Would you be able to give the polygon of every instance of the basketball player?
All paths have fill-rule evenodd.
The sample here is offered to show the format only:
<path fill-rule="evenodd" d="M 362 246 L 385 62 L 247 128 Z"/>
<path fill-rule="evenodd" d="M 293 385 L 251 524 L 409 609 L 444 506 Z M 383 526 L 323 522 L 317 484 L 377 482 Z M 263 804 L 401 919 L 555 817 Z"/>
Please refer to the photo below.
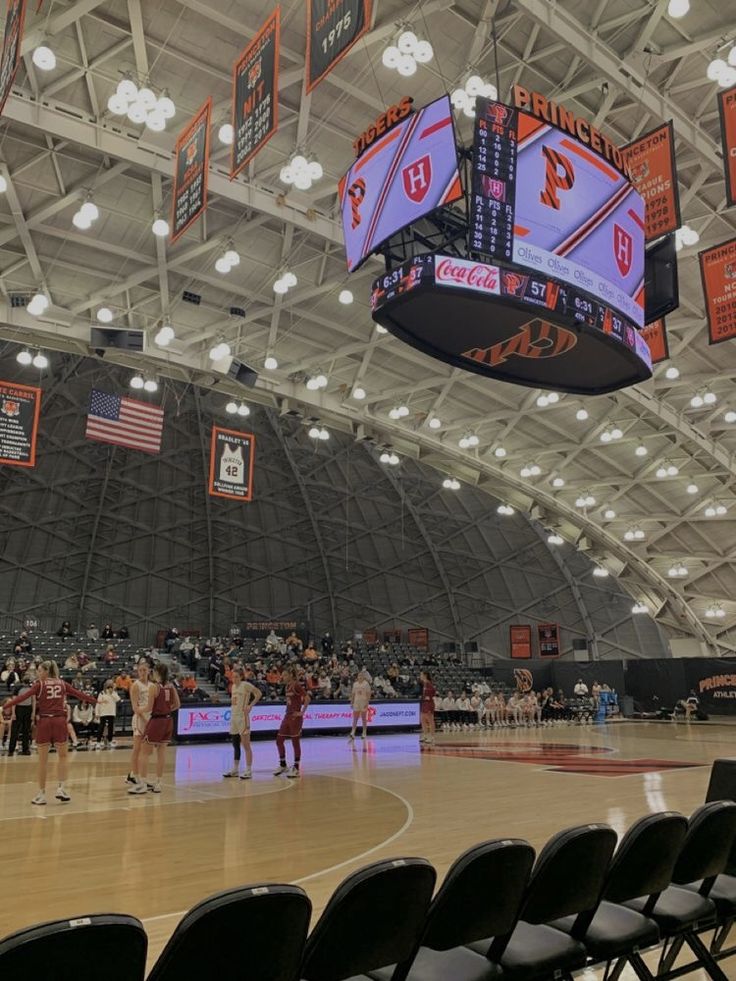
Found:
<path fill-rule="evenodd" d="M 132 710 L 133 746 L 130 767 L 126 782 L 134 785 L 139 782 L 138 775 L 142 744 L 146 726 L 150 718 L 148 707 L 151 684 L 150 677 L 150 662 L 145 658 L 141 658 L 136 667 L 138 677 L 132 684 L 129 691 Z"/>
<path fill-rule="evenodd" d="M 7 703 L 10 699 L 6 699 L 3 704 L 0 710 L 0 753 L 5 749 L 6 741 L 9 737 L 12 726 L 14 713 L 12 707 L 7 707 Z"/>
<path fill-rule="evenodd" d="M 223 774 L 224 778 L 238 777 L 241 754 L 241 745 L 245 755 L 245 769 L 239 778 L 244 779 L 252 779 L 252 751 L 250 739 L 250 714 L 252 707 L 262 698 L 262 692 L 256 686 L 245 680 L 245 672 L 241 666 L 235 666 L 232 670 L 231 711 L 230 732 L 234 757 L 233 769 Z"/>
<path fill-rule="evenodd" d="M 356 729 L 359 717 L 362 722 L 362 733 L 361 737 L 364 741 L 367 736 L 367 715 L 372 692 L 365 671 L 361 670 L 358 674 L 355 682 L 352 688 L 351 703 L 353 715 L 351 732 L 349 736 L 349 742 L 354 742 L 356 733 Z"/>
<path fill-rule="evenodd" d="M 152 793 L 161 793 L 161 784 L 165 762 L 165 751 L 173 733 L 173 725 L 172 714 L 180 708 L 180 700 L 176 689 L 168 680 L 168 665 L 158 662 L 153 669 L 154 683 L 149 685 L 149 698 L 146 710 L 148 718 L 140 747 L 140 779 L 128 790 L 128 794 L 146 794 L 148 788 L 146 779 L 151 752 L 155 746 L 157 755 L 156 770 L 156 781 L 151 787 Z"/>
<path fill-rule="evenodd" d="M 309 705 L 311 698 L 300 683 L 295 668 L 288 665 L 283 671 L 282 679 L 286 687 L 286 713 L 278 732 L 276 742 L 279 755 L 279 765 L 274 775 L 286 774 L 287 778 L 294 779 L 300 776 L 301 747 L 300 742 L 304 713 Z M 291 738 L 294 756 L 293 766 L 289 769 L 286 760 L 285 742 L 287 738 Z"/>
<path fill-rule="evenodd" d="M 35 697 L 38 715 L 36 734 L 39 765 L 39 792 L 31 803 L 35 805 L 47 805 L 45 793 L 49 750 L 51 745 L 55 745 L 58 756 L 58 786 L 55 798 L 62 802 L 67 802 L 71 799 L 65 787 L 68 770 L 68 760 L 66 699 L 67 694 L 93 705 L 97 702 L 94 697 L 79 691 L 59 678 L 59 670 L 56 661 L 46 660 L 38 668 L 36 682 L 22 693 L 6 703 L 6 707 L 11 707 Z"/>
<path fill-rule="evenodd" d="M 434 706 L 434 698 L 437 693 L 429 671 L 421 671 L 419 678 L 422 687 L 420 705 L 420 718 L 422 733 L 419 741 L 427 745 L 434 745 L 435 729 Z"/>

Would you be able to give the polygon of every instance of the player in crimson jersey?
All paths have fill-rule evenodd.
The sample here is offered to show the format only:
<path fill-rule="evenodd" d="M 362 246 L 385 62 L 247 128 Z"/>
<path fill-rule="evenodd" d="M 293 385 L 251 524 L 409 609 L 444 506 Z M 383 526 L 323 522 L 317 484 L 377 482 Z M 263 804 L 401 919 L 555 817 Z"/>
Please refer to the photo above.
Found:
<path fill-rule="evenodd" d="M 420 672 L 420 681 L 422 687 L 420 705 L 420 717 L 422 732 L 419 742 L 429 745 L 433 745 L 435 732 L 434 699 L 437 692 L 432 680 L 431 675 L 427 670 Z"/>
<path fill-rule="evenodd" d="M 279 767 L 274 773 L 275 777 L 284 773 L 290 779 L 298 778 L 300 774 L 301 747 L 300 742 L 304 713 L 310 702 L 310 696 L 299 682 L 298 676 L 295 668 L 289 666 L 283 670 L 282 680 L 286 686 L 286 713 L 278 732 L 276 742 L 279 755 Z M 285 742 L 287 738 L 291 738 L 294 755 L 294 762 L 291 768 L 287 768 Z"/>
<path fill-rule="evenodd" d="M 67 802 L 71 799 L 65 787 L 68 770 L 67 723 L 67 709 L 66 696 L 70 695 L 90 704 L 96 704 L 95 698 L 77 690 L 59 678 L 59 670 L 56 661 L 45 661 L 38 667 L 38 679 L 29 689 L 7 702 L 5 707 L 11 707 L 35 697 L 37 713 L 36 741 L 39 755 L 39 792 L 31 803 L 35 805 L 47 804 L 45 793 L 49 749 L 51 744 L 55 744 L 58 754 L 58 770 L 59 782 L 55 797 L 62 802 Z"/>
<path fill-rule="evenodd" d="M 164 769 L 166 748 L 171 739 L 173 732 L 172 714 L 180 708 L 180 700 L 176 689 L 168 680 L 168 666 L 160 662 L 155 665 L 153 674 L 154 682 L 149 689 L 149 700 L 146 709 L 147 721 L 141 746 L 139 766 L 140 772 L 138 780 L 129 790 L 128 794 L 146 794 L 148 787 L 146 779 L 152 748 L 156 748 L 157 758 L 156 769 L 157 775 L 156 782 L 149 788 L 155 793 L 161 793 L 161 783 Z"/>

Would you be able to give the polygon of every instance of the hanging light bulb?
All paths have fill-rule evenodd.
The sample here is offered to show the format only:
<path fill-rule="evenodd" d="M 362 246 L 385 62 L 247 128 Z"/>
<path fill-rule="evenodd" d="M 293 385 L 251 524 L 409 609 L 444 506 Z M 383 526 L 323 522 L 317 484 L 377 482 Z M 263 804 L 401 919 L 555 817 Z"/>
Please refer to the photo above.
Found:
<path fill-rule="evenodd" d="M 117 95 L 128 103 L 135 101 L 138 95 L 138 88 L 137 86 L 130 76 L 126 75 L 118 84 L 116 91 Z"/>
<path fill-rule="evenodd" d="M 147 86 L 145 86 L 139 90 L 135 101 L 142 106 L 147 111 L 152 110 L 156 105 L 157 101 L 154 91 Z"/>
<path fill-rule="evenodd" d="M 29 350 L 24 349 L 17 353 L 16 359 L 18 363 L 24 366 L 27 366 L 31 364 L 33 360 L 33 356 Z"/>
<path fill-rule="evenodd" d="M 166 120 L 165 118 L 158 108 L 155 108 L 146 115 L 145 123 L 147 128 L 154 132 L 161 132 L 165 130 L 166 126 Z"/>
<path fill-rule="evenodd" d="M 114 315 L 112 310 L 105 306 L 101 306 L 97 311 L 96 315 L 96 319 L 101 323 L 110 323 L 114 319 Z"/>
<path fill-rule="evenodd" d="M 647 455 L 648 451 L 646 446 L 640 443 L 635 450 L 635 455 L 638 457 L 643 457 Z"/>
<path fill-rule="evenodd" d="M 671 365 L 667 367 L 665 373 L 665 377 L 669 380 L 677 380 L 680 376 L 680 371 L 675 365 Z"/>
<path fill-rule="evenodd" d="M 398 47 L 391 45 L 384 50 L 382 57 L 382 63 L 386 68 L 393 69 L 397 68 L 399 61 L 402 56 L 398 48 Z"/>
<path fill-rule="evenodd" d="M 338 298 L 339 302 L 344 305 L 349 305 L 353 303 L 354 297 L 352 291 L 348 289 L 344 289 L 340 291 Z"/>
<path fill-rule="evenodd" d="M 232 415 L 236 414 L 238 410 L 238 405 L 233 401 L 231 401 L 226 404 L 225 409 L 227 413 Z"/>
<path fill-rule="evenodd" d="M 238 406 L 237 411 L 238 415 L 242 417 L 246 417 L 250 415 L 250 409 L 248 405 L 244 403 L 242 403 Z"/>
<path fill-rule="evenodd" d="M 361 401 L 366 398 L 366 392 L 364 388 L 360 386 L 356 386 L 352 392 L 352 398 L 356 400 Z"/>
<path fill-rule="evenodd" d="M 72 221 L 75 227 L 81 230 L 88 230 L 91 226 L 92 223 L 90 219 L 85 216 L 81 211 L 77 211 L 73 216 Z"/>
<path fill-rule="evenodd" d="M 565 486 L 565 480 L 559 476 L 555 476 L 551 481 L 553 488 L 561 488 Z"/>
<path fill-rule="evenodd" d="M 174 102 L 168 95 L 166 91 L 158 99 L 156 106 L 157 110 L 162 114 L 165 120 L 171 119 L 175 116 L 176 110 Z"/>
<path fill-rule="evenodd" d="M 507 455 L 507 450 L 502 446 L 497 446 L 494 450 L 494 456 L 499 459 L 504 459 Z"/>
<path fill-rule="evenodd" d="M 264 368 L 267 370 L 274 370 L 278 369 L 278 361 L 274 356 L 270 355 L 265 358 L 264 363 Z"/>
<path fill-rule="evenodd" d="M 122 97 L 117 93 L 113 93 L 109 98 L 107 104 L 108 111 L 114 115 L 121 116 L 126 114 L 128 109 L 128 101 Z"/>
<path fill-rule="evenodd" d="M 152 233 L 158 237 L 165 237 L 169 235 L 170 229 L 169 222 L 159 216 L 155 218 L 152 224 Z"/>
<path fill-rule="evenodd" d="M 165 323 L 158 332 L 155 337 L 155 343 L 160 346 L 167 346 L 175 337 L 175 333 L 173 328 L 169 323 Z"/>
<path fill-rule="evenodd" d="M 145 122 L 147 115 L 147 110 L 138 102 L 133 102 L 128 108 L 127 113 L 127 117 L 133 124 L 140 124 Z"/>
<path fill-rule="evenodd" d="M 49 305 L 49 300 L 45 294 L 39 290 L 31 299 L 26 308 L 27 312 L 34 316 L 40 316 L 45 312 Z"/>
<path fill-rule="evenodd" d="M 143 377 L 137 374 L 130 379 L 130 386 L 135 389 L 144 389 L 145 381 Z"/>
<path fill-rule="evenodd" d="M 576 419 L 579 421 L 585 421 L 589 418 L 589 414 L 587 410 L 583 408 L 579 408 L 576 413 Z"/>
<path fill-rule="evenodd" d="M 223 145 L 232 145 L 234 141 L 234 132 L 232 124 L 228 122 L 221 125 L 218 131 L 218 138 Z"/>
<path fill-rule="evenodd" d="M 412 55 L 416 48 L 418 41 L 417 35 L 413 32 L 409 30 L 405 30 L 400 35 L 397 42 L 398 50 L 404 55 Z"/>
<path fill-rule="evenodd" d="M 55 54 L 47 44 L 41 44 L 33 50 L 32 60 L 35 66 L 44 71 L 48 71 L 53 70 L 56 66 L 57 62 Z"/>
<path fill-rule="evenodd" d="M 593 570 L 593 576 L 601 578 L 605 578 L 609 576 L 609 570 L 602 566 L 596 566 Z"/>
<path fill-rule="evenodd" d="M 144 390 L 149 393 L 153 393 L 157 391 L 158 387 L 158 383 L 153 379 L 147 379 L 144 383 Z"/>
<path fill-rule="evenodd" d="M 668 9 L 668 15 L 674 19 L 680 18 L 686 15 L 690 8 L 690 0 L 669 0 Z"/>
<path fill-rule="evenodd" d="M 428 422 L 428 425 L 430 429 L 436 430 L 440 428 L 442 424 L 440 418 L 436 416 L 431 416 Z"/>
<path fill-rule="evenodd" d="M 41 370 L 48 367 L 48 358 L 44 354 L 39 351 L 33 358 L 32 363 L 34 367 Z"/>
<path fill-rule="evenodd" d="M 614 520 L 616 517 L 616 513 L 614 509 L 609 507 L 610 508 L 606 508 L 603 515 L 606 520 Z"/>
<path fill-rule="evenodd" d="M 692 482 L 687 485 L 686 490 L 688 494 L 693 495 L 697 494 L 699 491 L 698 485 Z"/>

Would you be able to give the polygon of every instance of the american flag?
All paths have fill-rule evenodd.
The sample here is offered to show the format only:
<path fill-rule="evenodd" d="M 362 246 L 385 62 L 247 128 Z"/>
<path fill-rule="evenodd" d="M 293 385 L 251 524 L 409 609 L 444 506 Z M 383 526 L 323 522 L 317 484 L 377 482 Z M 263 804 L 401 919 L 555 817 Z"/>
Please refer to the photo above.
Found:
<path fill-rule="evenodd" d="M 92 389 L 89 412 L 87 417 L 86 438 L 153 453 L 160 452 L 163 426 L 163 411 L 160 407 L 124 396 L 120 396 Z"/>

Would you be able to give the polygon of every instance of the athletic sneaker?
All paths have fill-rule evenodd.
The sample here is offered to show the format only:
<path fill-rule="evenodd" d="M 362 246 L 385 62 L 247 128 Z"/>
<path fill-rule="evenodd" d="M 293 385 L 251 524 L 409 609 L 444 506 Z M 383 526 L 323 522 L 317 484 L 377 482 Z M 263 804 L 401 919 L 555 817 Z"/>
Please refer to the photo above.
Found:
<path fill-rule="evenodd" d="M 45 796 L 41 791 L 32 799 L 31 803 L 34 805 L 46 805 L 47 801 Z"/>
<path fill-rule="evenodd" d="M 295 779 L 300 777 L 300 770 L 296 766 L 292 766 L 286 773 L 287 779 Z"/>
<path fill-rule="evenodd" d="M 162 791 L 162 789 L 160 781 L 156 781 L 153 785 L 149 785 L 149 789 L 154 793 L 159 795 Z"/>
<path fill-rule="evenodd" d="M 153 783 L 147 782 L 146 785 L 146 789 L 149 791 L 153 792 L 154 790 L 155 784 Z"/>
<path fill-rule="evenodd" d="M 348 737 L 348 741 L 350 742 L 354 742 L 355 738 L 355 735 L 352 733 L 350 733 Z"/>
<path fill-rule="evenodd" d="M 284 764 L 279 766 L 273 773 L 274 776 L 278 776 L 287 773 L 288 767 Z"/>
<path fill-rule="evenodd" d="M 99 751 L 103 749 L 103 744 L 99 742 L 97 742 L 94 746 L 94 751 Z"/>
<path fill-rule="evenodd" d="M 108 749 L 113 749 L 117 748 L 117 742 L 113 739 L 110 743 L 108 747 Z"/>
<path fill-rule="evenodd" d="M 252 779 L 252 773 L 251 769 L 245 769 L 241 775 L 240 774 L 240 779 L 243 780 L 247 780 Z"/>
<path fill-rule="evenodd" d="M 131 784 L 135 785 L 137 782 L 135 777 L 132 773 L 128 773 L 127 778 L 126 776 L 125 782 Z"/>
<path fill-rule="evenodd" d="M 59 785 L 56 792 L 55 797 L 61 802 L 68 802 L 72 799 L 66 790 L 63 785 Z"/>
<path fill-rule="evenodd" d="M 239 770 L 234 768 L 230 771 L 223 773 L 223 778 L 235 778 L 239 776 Z"/>
<path fill-rule="evenodd" d="M 134 781 L 132 786 L 128 790 L 128 794 L 135 795 L 145 795 L 147 792 L 147 786 L 145 782 L 141 782 L 139 783 Z"/>

